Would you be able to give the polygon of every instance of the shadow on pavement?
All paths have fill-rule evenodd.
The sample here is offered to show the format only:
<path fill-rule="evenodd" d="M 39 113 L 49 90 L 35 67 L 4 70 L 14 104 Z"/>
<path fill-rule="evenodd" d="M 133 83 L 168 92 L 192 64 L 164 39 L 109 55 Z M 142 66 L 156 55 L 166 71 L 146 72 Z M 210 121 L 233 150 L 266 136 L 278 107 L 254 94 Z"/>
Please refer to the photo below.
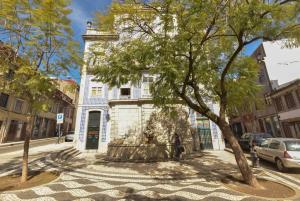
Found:
<path fill-rule="evenodd" d="M 123 170 L 127 169 L 131 171 L 135 171 L 141 174 L 149 175 L 158 180 L 164 180 L 168 179 L 173 180 L 178 180 L 187 178 L 191 176 L 204 179 L 207 181 L 214 181 L 218 182 L 225 177 L 232 175 L 239 176 L 240 174 L 237 166 L 230 163 L 225 162 L 219 159 L 214 155 L 209 152 L 199 152 L 201 153 L 194 154 L 192 158 L 187 159 L 179 161 L 180 162 L 174 161 L 159 162 L 147 163 L 138 163 L 120 162 L 109 162 L 97 161 L 92 165 L 101 165 L 105 169 L 114 168 L 118 169 L 119 168 Z"/>

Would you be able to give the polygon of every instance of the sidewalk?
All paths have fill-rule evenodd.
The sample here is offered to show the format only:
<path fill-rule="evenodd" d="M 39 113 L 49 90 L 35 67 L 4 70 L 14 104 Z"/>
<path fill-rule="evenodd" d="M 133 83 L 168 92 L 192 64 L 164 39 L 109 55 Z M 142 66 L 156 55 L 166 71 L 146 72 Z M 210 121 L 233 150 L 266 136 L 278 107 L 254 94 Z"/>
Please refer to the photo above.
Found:
<path fill-rule="evenodd" d="M 73 143 L 62 143 L 60 144 L 51 144 L 42 146 L 34 147 L 29 149 L 29 163 L 34 166 L 34 164 L 36 164 L 43 160 L 46 161 L 49 157 L 51 153 L 60 152 L 62 151 L 73 147 Z M 18 171 L 21 167 L 22 158 L 23 154 L 23 150 L 19 150 L 17 151 L 1 154 L 0 155 L 0 176 L 2 176 L 10 174 L 15 171 Z"/>
<path fill-rule="evenodd" d="M 282 173 L 277 170 L 275 165 L 272 163 L 267 162 L 263 160 L 260 160 L 260 168 L 257 168 L 263 171 L 265 175 L 267 175 L 271 177 L 296 189 L 300 190 L 300 171 L 298 170 L 290 170 L 290 172 Z M 236 164 L 235 157 L 234 159 L 233 151 L 229 148 L 225 148 L 225 150 L 227 153 L 219 157 L 223 160 L 225 160 L 233 164 Z M 250 158 L 249 154 L 245 154 L 248 162 L 250 164 L 252 163 L 250 159 Z"/>

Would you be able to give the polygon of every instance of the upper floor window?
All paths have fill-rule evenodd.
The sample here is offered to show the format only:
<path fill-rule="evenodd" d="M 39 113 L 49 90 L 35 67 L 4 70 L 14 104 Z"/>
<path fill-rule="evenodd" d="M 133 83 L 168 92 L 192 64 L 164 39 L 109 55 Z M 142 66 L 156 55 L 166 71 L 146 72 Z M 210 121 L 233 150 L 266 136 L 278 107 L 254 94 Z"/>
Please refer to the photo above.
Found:
<path fill-rule="evenodd" d="M 129 99 L 131 95 L 131 91 L 130 88 L 121 88 L 120 91 L 120 98 L 123 99 Z"/>
<path fill-rule="evenodd" d="M 276 107 L 279 112 L 284 110 L 284 109 L 281 97 L 278 97 L 274 99 L 275 101 Z"/>
<path fill-rule="evenodd" d="M 290 93 L 292 92 L 288 93 L 284 96 L 286 104 L 288 109 L 291 109 L 296 107 L 296 104 L 292 93 Z"/>
<path fill-rule="evenodd" d="M 272 103 L 271 97 L 270 96 L 266 94 L 265 97 L 265 104 L 267 105 L 271 105 Z"/>
<path fill-rule="evenodd" d="M 142 85 L 142 96 L 145 97 L 150 97 L 151 95 L 150 90 L 150 86 L 154 79 L 152 76 L 143 76 Z"/>
<path fill-rule="evenodd" d="M 103 95 L 102 87 L 92 87 L 91 90 L 91 96 L 94 97 L 99 97 Z"/>
<path fill-rule="evenodd" d="M 7 106 L 8 101 L 9 97 L 9 95 L 4 93 L 0 93 L 0 107 L 2 107 L 6 108 Z"/>
<path fill-rule="evenodd" d="M 59 106 L 59 103 L 54 103 L 56 104 L 53 104 L 50 110 L 51 112 L 56 114 Z"/>
<path fill-rule="evenodd" d="M 65 107 L 64 110 L 64 114 L 66 118 L 69 118 L 70 112 L 69 108 L 67 107 Z"/>
<path fill-rule="evenodd" d="M 259 74 L 259 81 L 262 85 L 265 81 L 265 75 L 263 71 L 262 70 Z"/>
<path fill-rule="evenodd" d="M 22 108 L 24 103 L 24 101 L 19 99 L 16 99 L 14 107 L 14 111 L 20 113 L 22 112 Z"/>

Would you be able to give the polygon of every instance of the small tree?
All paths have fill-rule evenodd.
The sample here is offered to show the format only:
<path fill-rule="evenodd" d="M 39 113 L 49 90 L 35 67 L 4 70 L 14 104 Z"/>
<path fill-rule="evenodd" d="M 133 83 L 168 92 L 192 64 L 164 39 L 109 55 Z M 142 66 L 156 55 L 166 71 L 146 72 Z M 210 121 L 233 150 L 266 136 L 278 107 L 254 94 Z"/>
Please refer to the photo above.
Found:
<path fill-rule="evenodd" d="M 38 112 L 47 110 L 55 88 L 56 83 L 49 76 L 54 76 L 59 77 L 67 74 L 71 68 L 76 68 L 80 64 L 79 45 L 73 41 L 72 34 L 71 23 L 67 16 L 72 12 L 69 8 L 70 0 L 46 0 L 40 1 L 30 0 L 26 1 L 14 0 L 2 0 L 0 3 L 0 38 L 4 43 L 3 51 L 0 51 L 0 72 L 3 77 L 0 81 L 0 90 L 6 92 L 13 94 L 22 98 L 29 104 L 28 119 L 28 125 L 26 129 L 26 135 L 24 143 L 24 150 L 22 166 L 22 173 L 21 182 L 26 182 L 28 174 L 28 154 L 34 116 Z"/>
<path fill-rule="evenodd" d="M 232 0 L 179 0 L 153 1 L 139 4 L 133 0 L 127 0 L 125 4 L 121 5 L 117 3 L 113 4 L 107 15 L 98 14 L 99 29 L 107 29 L 121 34 L 120 41 L 116 43 L 104 43 L 105 55 L 99 47 L 92 49 L 97 57 L 101 57 L 101 61 L 94 71 L 98 80 L 113 86 L 128 82 L 137 83 L 141 81 L 142 75 L 145 71 L 152 75 L 158 75 L 157 79 L 152 83 L 151 91 L 156 105 L 164 106 L 179 99 L 183 100 L 186 105 L 207 117 L 219 126 L 224 136 L 229 143 L 234 153 L 237 164 L 246 183 L 254 187 L 261 187 L 252 172 L 242 151 L 227 122 L 226 117 L 234 107 L 253 102 L 259 89 L 257 84 L 258 66 L 254 59 L 245 57 L 241 54 L 245 47 L 259 40 L 267 40 L 272 41 L 284 38 L 287 46 L 294 46 L 299 44 L 300 38 L 300 29 L 299 20 L 300 2 L 291 0 L 277 0 L 273 1 L 251 0 L 246 1 Z M 220 104 L 220 110 L 218 114 L 212 112 L 206 102 L 211 101 Z"/>

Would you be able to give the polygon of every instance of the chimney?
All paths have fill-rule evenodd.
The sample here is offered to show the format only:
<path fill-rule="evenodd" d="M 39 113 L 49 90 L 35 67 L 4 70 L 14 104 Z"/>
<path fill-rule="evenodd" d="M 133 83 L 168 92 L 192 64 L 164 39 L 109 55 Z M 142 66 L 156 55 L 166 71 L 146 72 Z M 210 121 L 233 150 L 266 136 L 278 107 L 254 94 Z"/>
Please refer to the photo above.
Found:
<path fill-rule="evenodd" d="M 87 29 L 92 29 L 92 22 L 91 21 L 87 21 Z"/>

